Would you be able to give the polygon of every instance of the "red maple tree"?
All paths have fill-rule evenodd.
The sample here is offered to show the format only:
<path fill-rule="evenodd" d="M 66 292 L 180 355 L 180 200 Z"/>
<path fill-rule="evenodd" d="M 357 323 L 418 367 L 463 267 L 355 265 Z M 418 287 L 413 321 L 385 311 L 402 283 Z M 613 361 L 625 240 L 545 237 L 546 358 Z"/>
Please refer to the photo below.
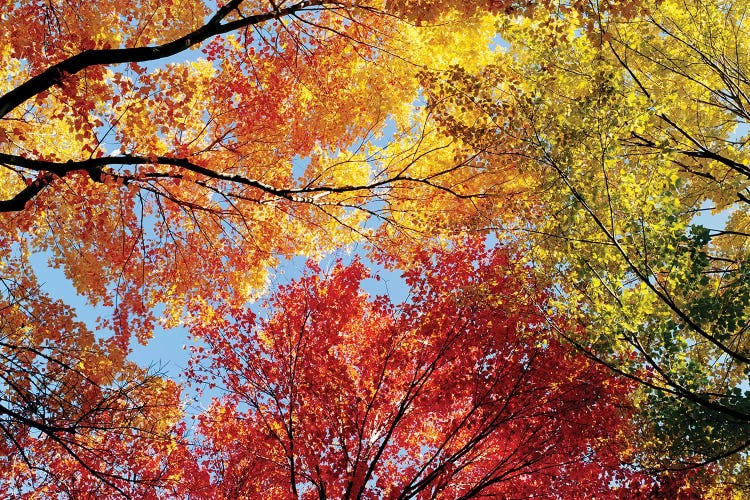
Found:
<path fill-rule="evenodd" d="M 404 277 L 410 289 L 410 300 L 396 305 L 385 296 L 369 297 L 359 286 L 370 275 L 358 260 L 349 265 L 338 264 L 325 276 L 313 265 L 305 276 L 284 287 L 266 304 L 268 317 L 259 317 L 248 309 L 219 308 L 217 318 L 194 329 L 211 347 L 197 354 L 192 373 L 201 381 L 222 385 L 228 393 L 200 416 L 201 447 L 198 451 L 201 471 L 190 473 L 195 480 L 192 490 L 219 497 L 448 498 L 491 496 L 495 498 L 633 496 L 635 486 L 649 490 L 648 480 L 620 464 L 625 445 L 619 435 L 628 424 L 624 400 L 632 386 L 559 343 L 547 329 L 536 310 L 545 300 L 513 255 L 501 248 L 487 249 L 479 239 L 434 254 L 422 252 Z"/>

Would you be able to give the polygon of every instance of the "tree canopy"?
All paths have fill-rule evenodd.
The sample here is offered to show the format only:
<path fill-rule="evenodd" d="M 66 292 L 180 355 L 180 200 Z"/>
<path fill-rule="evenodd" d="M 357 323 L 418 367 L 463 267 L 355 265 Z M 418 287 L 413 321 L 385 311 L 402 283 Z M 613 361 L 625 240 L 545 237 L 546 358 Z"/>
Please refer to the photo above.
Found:
<path fill-rule="evenodd" d="M 748 34 L 745 2 L 693 0 L 570 2 L 416 0 L 366 1 L 155 0 L 84 2 L 0 1 L 0 53 L 6 62 L 0 80 L 0 357 L 0 486 L 19 497 L 169 496 L 185 498 L 292 497 L 466 498 L 476 496 L 740 498 L 749 488 L 747 448 L 750 444 L 750 285 L 748 248 L 750 195 Z M 139 366 L 131 357 L 133 341 L 146 344 L 159 329 L 186 330 L 199 342 L 182 377 Z M 77 318 L 67 299 L 48 287 L 32 261 L 40 255 L 63 272 L 80 296 L 102 312 L 99 318 Z M 365 284 L 383 267 L 402 274 L 409 296 L 404 302 L 367 292 Z M 207 384 L 219 390 L 205 409 L 190 415 L 180 391 Z M 271 279 L 289 258 L 309 258 L 308 271 L 282 287 Z M 328 266 L 326 255 L 356 253 Z"/>

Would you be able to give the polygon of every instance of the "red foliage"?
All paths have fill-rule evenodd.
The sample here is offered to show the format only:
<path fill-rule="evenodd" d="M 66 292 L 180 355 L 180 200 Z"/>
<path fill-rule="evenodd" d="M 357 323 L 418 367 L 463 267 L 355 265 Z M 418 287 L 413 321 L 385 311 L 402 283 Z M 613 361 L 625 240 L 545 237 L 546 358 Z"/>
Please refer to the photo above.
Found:
<path fill-rule="evenodd" d="M 395 306 L 387 297 L 370 298 L 359 286 L 369 273 L 359 261 L 345 267 L 340 263 L 325 277 L 314 266 L 307 275 L 283 288 L 266 305 L 269 316 L 259 320 L 250 310 L 223 310 L 213 323 L 194 330 L 212 346 L 197 358 L 194 373 L 201 362 L 215 383 L 221 380 L 229 393 L 200 417 L 200 430 L 205 440 L 198 454 L 205 474 L 213 479 L 210 486 L 195 484 L 209 496 L 282 498 L 292 496 L 457 498 L 482 494 L 498 498 L 538 496 L 577 498 L 634 496 L 622 486 L 640 484 L 645 492 L 650 486 L 646 480 L 619 463 L 625 445 L 620 437 L 628 418 L 621 405 L 631 387 L 557 341 L 535 312 L 545 300 L 510 254 L 502 249 L 486 249 L 481 241 L 467 241 L 461 248 L 418 256 L 417 264 L 403 275 L 411 290 L 409 302 Z"/>

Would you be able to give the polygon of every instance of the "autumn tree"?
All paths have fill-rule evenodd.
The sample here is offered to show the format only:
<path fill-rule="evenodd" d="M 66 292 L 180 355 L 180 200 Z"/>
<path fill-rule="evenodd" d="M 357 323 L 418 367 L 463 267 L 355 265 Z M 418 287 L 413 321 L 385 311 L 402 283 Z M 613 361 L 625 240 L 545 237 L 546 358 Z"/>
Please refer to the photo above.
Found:
<path fill-rule="evenodd" d="M 542 283 L 559 276 L 548 324 L 596 358 L 656 389 L 679 396 L 677 408 L 664 398 L 649 401 L 658 425 L 695 435 L 678 416 L 684 401 L 722 418 L 693 458 L 696 463 L 740 448 L 746 434 L 732 432 L 745 400 L 740 391 L 743 360 L 744 268 L 706 240 L 706 232 L 686 232 L 690 211 L 712 196 L 684 187 L 698 167 L 681 168 L 675 158 L 709 161 L 700 147 L 686 138 L 707 136 L 678 103 L 649 88 L 644 74 L 680 74 L 624 34 L 655 45 L 677 43 L 650 13 L 671 11 L 635 2 L 586 3 L 424 0 L 344 2 L 231 0 L 223 4 L 193 0 L 159 0 L 83 2 L 0 0 L 0 53 L 6 63 L 0 85 L 0 277 L 10 284 L 7 297 L 2 396 L 5 451 L 29 449 L 2 477 L 21 479 L 12 487 L 72 496 L 92 493 L 145 495 L 176 483 L 171 456 L 188 457 L 179 427 L 180 409 L 174 384 L 136 367 L 126 359 L 133 339 L 146 343 L 157 326 L 188 325 L 214 343 L 217 331 L 237 332 L 248 302 L 263 293 L 271 269 L 284 258 L 299 255 L 315 257 L 359 239 L 416 277 L 428 265 L 421 240 L 455 236 L 460 231 L 503 227 L 498 238 L 535 249 L 526 256 Z M 569 458 L 596 491 L 613 485 L 594 473 L 599 463 L 618 481 L 630 472 L 616 468 L 615 454 L 573 432 L 551 437 L 552 413 L 589 415 L 555 390 L 561 383 L 582 397 L 604 397 L 604 373 L 570 353 L 526 311 L 514 318 L 545 339 L 532 343 L 521 328 L 489 339 L 470 329 L 456 343 L 471 347 L 465 363 L 493 366 L 498 372 L 472 374 L 478 396 L 462 385 L 462 405 L 441 407 L 428 399 L 444 390 L 425 359 L 445 360 L 448 374 L 460 370 L 448 326 L 495 320 L 510 326 L 497 298 L 480 297 L 484 316 L 474 318 L 468 305 L 449 302 L 445 282 L 439 297 L 454 316 L 421 328 L 414 314 L 427 303 L 415 302 L 401 312 L 347 291 L 363 315 L 379 315 L 384 323 L 367 323 L 384 344 L 373 351 L 403 358 L 407 355 L 388 335 L 402 336 L 429 356 L 401 363 L 381 391 L 421 391 L 436 419 L 455 411 L 468 420 L 440 437 L 406 414 L 389 423 L 413 427 L 437 451 L 404 475 L 403 491 L 425 492 L 447 478 L 465 477 L 477 488 L 504 488 L 518 467 L 532 474 L 534 464 L 560 472 L 560 491 L 573 486 Z M 38 289 L 29 255 L 45 255 L 90 303 L 105 310 L 92 332 L 74 321 L 70 311 Z M 226 451 L 211 423 L 221 407 L 244 413 L 230 397 L 203 418 L 207 442 L 201 465 L 215 488 L 242 488 L 220 460 Z M 386 441 L 381 454 L 418 449 L 400 435 L 376 445 L 355 441 L 363 454 L 348 479 L 352 488 L 371 488 L 381 462 L 365 454 Z M 508 443 L 510 426 L 489 425 L 484 413 L 517 424 L 488 394 L 520 412 L 536 409 L 527 443 Z M 281 423 L 271 450 L 290 465 L 272 470 L 271 478 L 310 465 L 284 447 L 316 445 L 283 438 Z M 553 370 L 542 353 L 555 352 L 572 374 L 591 376 L 591 394 Z M 246 360 L 249 368 L 275 354 L 273 340 L 243 339 L 260 357 Z M 517 376 L 522 393 L 491 393 L 493 376 L 506 381 Z M 394 392 L 391 400 L 361 395 L 373 405 L 412 404 L 407 396 Z M 731 330 L 726 339 L 707 326 L 718 310 Z M 282 339 L 299 331 L 274 327 L 270 319 L 257 330 Z M 212 347 L 228 356 L 213 369 L 242 371 L 220 342 Z M 743 229 L 708 236 L 731 249 Z M 309 275 L 292 291 L 309 297 L 319 293 Z M 518 358 L 507 366 L 481 352 L 482 348 Z M 309 483 L 340 488 L 308 467 Z M 501 465 L 486 456 L 498 445 L 510 453 Z M 409 368 L 425 374 L 424 381 L 409 389 Z M 323 352 L 313 352 L 305 362 L 322 371 Z M 643 342 L 640 331 L 656 322 L 655 341 Z M 707 166 L 701 177 L 723 183 L 722 173 Z M 546 395 L 527 409 L 518 406 L 534 392 Z M 734 283 L 716 302 L 711 286 Z M 615 400 L 596 400 L 613 420 Z M 340 273 L 354 281 L 365 272 L 356 266 Z M 274 306 L 293 307 L 295 298 L 281 294 Z M 340 372 L 367 369 L 339 359 Z M 740 164 L 742 160 L 705 143 L 710 150 Z M 268 384 L 298 384 L 280 374 Z M 687 314 L 704 303 L 705 319 Z M 553 450 L 544 458 L 525 444 Z M 687 135 L 643 132 L 686 129 Z M 446 352 L 426 349 L 432 337 Z M 535 356 L 535 366 L 510 346 Z M 709 112 L 712 127 L 722 130 L 717 117 Z M 722 298 L 739 297 L 729 310 Z M 342 391 L 333 381 L 320 390 Z M 535 374 L 520 376 L 525 362 Z"/>
<path fill-rule="evenodd" d="M 88 479 L 103 479 L 102 491 L 131 490 L 118 480 L 169 479 L 170 473 L 159 465 L 179 409 L 171 383 L 145 373 L 125 360 L 133 338 L 146 343 L 158 324 L 169 328 L 183 322 L 188 305 L 193 320 L 211 312 L 207 301 L 242 304 L 263 291 L 269 271 L 282 258 L 300 254 L 313 256 L 371 233 L 364 223 L 371 215 L 401 228 L 425 217 L 398 203 L 412 199 L 427 207 L 435 196 L 448 201 L 453 184 L 474 174 L 461 172 L 464 161 L 455 162 L 450 140 L 424 140 L 432 134 L 411 120 L 410 105 L 417 95 L 416 67 L 439 67 L 483 52 L 493 31 L 491 18 L 472 15 L 488 5 L 480 3 L 447 17 L 439 27 L 416 28 L 423 16 L 433 18 L 447 3 L 426 10 L 423 2 L 400 2 L 396 6 L 314 1 L 272 3 L 234 0 L 213 9 L 198 0 L 175 2 L 1 2 L 0 52 L 7 63 L 0 85 L 0 242 L 3 280 L 20 283 L 8 298 L 3 397 L 9 402 L 4 413 L 8 458 L 12 449 L 31 449 L 3 473 L 6 479 L 19 478 L 15 488 L 69 492 L 78 467 L 86 478 L 75 487 L 98 491 Z M 35 252 L 47 256 L 51 266 L 61 268 L 80 294 L 104 312 L 96 325 L 98 340 L 59 302 L 50 302 L 38 288 L 29 257 Z M 399 124 L 392 149 L 374 141 L 391 120 Z M 149 475 L 125 468 L 137 462 L 133 449 L 150 456 Z M 60 464 L 54 471 L 32 472 L 47 464 Z M 114 453 L 117 435 L 128 450 Z M 34 305 L 20 306 L 12 296 L 24 297 Z M 414 167 L 420 161 L 432 161 L 430 168 Z M 117 478 L 107 479 L 108 462 Z"/>
<path fill-rule="evenodd" d="M 59 300 L 52 300 L 27 280 L 12 281 L 3 277 L 4 294 L 0 304 L 0 358 L 2 365 L 0 382 L 0 489 L 7 494 L 30 492 L 39 497 L 107 495 L 142 496 L 167 483 L 174 471 L 170 464 L 170 453 L 176 450 L 180 431 L 179 390 L 175 382 L 143 369 L 124 359 L 123 353 L 101 341 L 82 323 L 75 321 L 72 311 Z"/>
<path fill-rule="evenodd" d="M 313 265 L 303 277 L 279 289 L 258 316 L 249 309 L 217 307 L 217 316 L 194 331 L 209 344 L 194 357 L 193 372 L 201 383 L 219 384 L 227 393 L 200 416 L 201 444 L 198 457 L 205 471 L 191 491 L 223 498 L 445 498 L 546 496 L 551 498 L 646 497 L 660 486 L 622 463 L 628 452 L 624 431 L 629 426 L 627 395 L 633 384 L 563 345 L 537 312 L 545 301 L 528 272 L 517 264 L 518 257 L 502 248 L 486 248 L 481 239 L 471 239 L 448 251 L 422 252 L 404 276 L 410 291 L 408 302 L 394 305 L 386 296 L 370 297 L 359 286 L 370 274 L 362 263 L 338 264 L 325 274 Z M 200 490 L 206 476 L 211 478 L 210 487 Z"/>
<path fill-rule="evenodd" d="M 530 209 L 518 217 L 487 220 L 501 238 L 526 241 L 538 270 L 557 281 L 557 306 L 579 320 L 586 334 L 559 333 L 601 363 L 640 382 L 645 394 L 641 404 L 644 427 L 651 429 L 641 444 L 645 461 L 667 468 L 692 468 L 719 461 L 727 475 L 722 480 L 747 486 L 745 450 L 750 443 L 750 399 L 746 390 L 750 356 L 748 345 L 747 212 L 748 208 L 747 109 L 748 85 L 746 7 L 743 2 L 664 2 L 644 3 L 641 11 L 626 19 L 604 13 L 592 24 L 554 10 L 539 11 L 534 19 L 503 19 L 498 31 L 508 48 L 478 72 L 458 66 L 443 72 L 424 72 L 429 106 L 447 134 L 459 138 L 489 164 L 515 166 L 531 187 Z M 727 222 L 695 217 L 708 211 L 728 217 Z M 518 113 L 509 118 L 508 108 Z"/>
<path fill-rule="evenodd" d="M 471 157 L 454 149 L 452 140 L 437 137 L 410 109 L 418 94 L 417 68 L 441 68 L 465 58 L 481 60 L 494 33 L 492 17 L 462 12 L 445 17 L 442 25 L 415 28 L 427 3 L 399 1 L 396 6 L 314 1 L 271 3 L 233 0 L 212 13 L 202 2 L 99 3 L 85 6 L 58 2 L 4 3 L 1 48 L 9 63 L 0 101 L 3 178 L 2 229 L 9 245 L 50 254 L 50 264 L 62 268 L 80 293 L 93 303 L 116 307 L 116 318 L 106 318 L 102 326 L 114 330 L 124 349 L 131 335 L 147 341 L 158 315 L 170 326 L 178 323 L 187 300 L 223 293 L 225 300 L 242 303 L 264 287 L 268 269 L 292 254 L 315 255 L 369 234 L 364 220 L 374 217 L 396 227 L 421 227 L 429 215 L 448 212 L 503 181 L 502 176 L 485 184 L 478 183 Z M 379 140 L 390 121 L 396 124 L 395 137 Z M 468 10 L 481 12 L 482 2 Z M 174 55 L 182 62 L 164 62 Z M 23 251 L 13 257 L 24 261 Z"/>

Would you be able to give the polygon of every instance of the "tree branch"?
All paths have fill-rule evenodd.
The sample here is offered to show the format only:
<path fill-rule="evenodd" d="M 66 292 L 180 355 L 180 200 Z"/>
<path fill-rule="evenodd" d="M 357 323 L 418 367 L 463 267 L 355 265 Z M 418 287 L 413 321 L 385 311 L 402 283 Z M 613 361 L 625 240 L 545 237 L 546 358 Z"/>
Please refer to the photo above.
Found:
<path fill-rule="evenodd" d="M 0 213 L 5 212 L 15 212 L 24 210 L 27 203 L 52 182 L 54 176 L 49 173 L 45 173 L 32 182 L 10 199 L 4 200 L 0 200 Z"/>
<path fill-rule="evenodd" d="M 406 169 L 395 175 L 365 184 L 355 185 L 311 185 L 295 188 L 280 188 L 237 174 L 228 174 L 200 165 L 185 158 L 162 156 L 151 157 L 131 155 L 92 158 L 81 160 L 60 162 L 26 158 L 22 156 L 0 153 L 0 164 L 10 165 L 45 173 L 39 179 L 8 200 L 0 200 L 0 213 L 5 212 L 21 211 L 29 201 L 56 177 L 63 177 L 75 171 L 86 172 L 95 182 L 102 182 L 103 176 L 108 175 L 122 180 L 125 184 L 162 178 L 183 179 L 183 175 L 176 172 L 150 172 L 139 175 L 123 175 L 116 172 L 107 172 L 103 168 L 113 165 L 168 165 L 178 167 L 206 178 L 255 188 L 274 196 L 296 202 L 315 203 L 304 196 L 325 193 L 343 193 L 372 190 L 398 182 L 409 182 L 423 184 L 461 199 L 470 199 L 486 196 L 481 193 L 461 194 L 449 187 L 438 184 L 433 179 L 451 172 L 453 168 L 434 173 L 425 178 L 413 177 L 405 173 Z M 209 189 L 214 189 L 199 181 L 194 182 Z"/>
<path fill-rule="evenodd" d="M 338 5 L 338 2 L 326 2 L 322 0 L 304 0 L 285 8 L 245 17 L 222 24 L 223 20 L 244 1 L 242 0 L 231 0 L 217 11 L 215 15 L 204 25 L 180 38 L 160 45 L 152 46 L 114 49 L 94 49 L 84 51 L 51 66 L 42 72 L 0 97 L 0 118 L 4 117 L 10 112 L 31 98 L 51 88 L 68 75 L 72 75 L 93 66 L 146 62 L 173 56 L 200 44 L 210 38 L 246 27 L 261 24 L 270 20 L 291 15 L 312 7 L 319 7 L 327 4 Z"/>

